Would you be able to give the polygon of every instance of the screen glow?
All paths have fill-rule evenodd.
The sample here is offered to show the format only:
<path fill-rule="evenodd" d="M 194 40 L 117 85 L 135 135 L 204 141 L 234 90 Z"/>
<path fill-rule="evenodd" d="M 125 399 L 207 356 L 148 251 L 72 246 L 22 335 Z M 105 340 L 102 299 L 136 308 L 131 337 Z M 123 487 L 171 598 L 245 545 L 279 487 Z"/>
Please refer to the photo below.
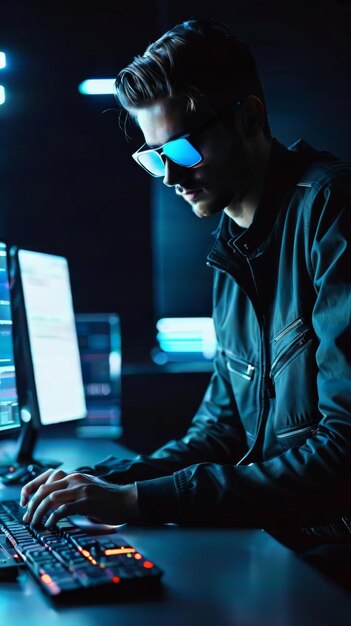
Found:
<path fill-rule="evenodd" d="M 86 408 L 78 344 L 67 260 L 63 257 L 23 250 L 20 250 L 18 255 L 21 273 L 24 300 L 36 388 L 41 422 L 43 425 L 86 417 Z"/>
<path fill-rule="evenodd" d="M 4 69 L 6 66 L 6 57 L 5 53 L 6 52 L 0 51 L 0 69 Z"/>
<path fill-rule="evenodd" d="M 1 84 L 0 87 L 0 105 L 3 105 L 5 101 L 5 90 L 3 86 Z"/>

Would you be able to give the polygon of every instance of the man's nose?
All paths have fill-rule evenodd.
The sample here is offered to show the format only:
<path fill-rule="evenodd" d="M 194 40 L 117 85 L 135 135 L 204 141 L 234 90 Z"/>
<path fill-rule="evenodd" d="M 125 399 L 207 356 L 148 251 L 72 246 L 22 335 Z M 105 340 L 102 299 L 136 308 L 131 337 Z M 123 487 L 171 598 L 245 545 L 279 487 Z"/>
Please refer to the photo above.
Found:
<path fill-rule="evenodd" d="M 178 165 L 172 161 L 167 157 L 163 156 L 163 158 L 165 169 L 165 173 L 163 179 L 163 183 L 167 186 L 171 187 L 182 183 L 187 175 L 187 168 L 181 167 L 183 166 Z"/>

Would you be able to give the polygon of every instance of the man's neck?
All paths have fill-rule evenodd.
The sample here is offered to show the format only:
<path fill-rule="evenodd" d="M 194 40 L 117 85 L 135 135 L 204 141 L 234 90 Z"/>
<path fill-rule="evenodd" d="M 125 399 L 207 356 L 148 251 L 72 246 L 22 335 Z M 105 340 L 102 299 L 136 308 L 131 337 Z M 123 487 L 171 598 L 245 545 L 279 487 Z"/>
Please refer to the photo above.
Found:
<path fill-rule="evenodd" d="M 252 170 L 252 180 L 253 182 L 245 197 L 238 203 L 234 206 L 230 206 L 224 209 L 224 211 L 230 218 L 234 220 L 239 227 L 243 228 L 247 228 L 252 224 L 257 207 L 261 198 L 265 182 L 271 154 L 271 150 L 272 140 L 270 139 L 263 142 L 260 147 L 260 158 L 258 159 L 256 167 Z"/>

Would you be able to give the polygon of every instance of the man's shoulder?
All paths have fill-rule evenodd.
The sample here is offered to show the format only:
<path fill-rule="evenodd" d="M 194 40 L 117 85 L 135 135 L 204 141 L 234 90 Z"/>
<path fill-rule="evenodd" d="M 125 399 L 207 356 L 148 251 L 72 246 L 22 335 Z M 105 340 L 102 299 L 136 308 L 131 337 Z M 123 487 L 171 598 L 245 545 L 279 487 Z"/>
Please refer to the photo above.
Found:
<path fill-rule="evenodd" d="M 306 161 L 306 165 L 297 183 L 297 186 L 317 189 L 325 187 L 342 180 L 348 180 L 351 185 L 351 163 L 338 157 L 332 153 L 324 150 L 319 150 L 314 147 L 304 140 L 300 140 L 289 146 L 289 150 L 298 154 L 302 159 Z"/>

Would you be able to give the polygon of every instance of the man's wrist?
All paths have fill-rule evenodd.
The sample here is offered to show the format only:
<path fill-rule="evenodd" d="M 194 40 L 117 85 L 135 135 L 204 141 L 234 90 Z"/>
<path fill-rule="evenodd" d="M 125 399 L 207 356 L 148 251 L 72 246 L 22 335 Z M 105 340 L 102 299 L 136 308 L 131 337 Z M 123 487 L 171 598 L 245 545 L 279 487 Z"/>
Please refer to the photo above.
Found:
<path fill-rule="evenodd" d="M 136 482 L 138 493 L 138 506 L 140 513 L 140 517 L 144 523 L 177 522 L 179 518 L 179 503 L 175 484 L 174 475 L 145 480 Z"/>
<path fill-rule="evenodd" d="M 124 491 L 125 499 L 125 508 L 127 515 L 127 522 L 135 522 L 140 521 L 140 513 L 138 501 L 138 493 L 136 483 L 126 485 L 119 488 Z"/>

